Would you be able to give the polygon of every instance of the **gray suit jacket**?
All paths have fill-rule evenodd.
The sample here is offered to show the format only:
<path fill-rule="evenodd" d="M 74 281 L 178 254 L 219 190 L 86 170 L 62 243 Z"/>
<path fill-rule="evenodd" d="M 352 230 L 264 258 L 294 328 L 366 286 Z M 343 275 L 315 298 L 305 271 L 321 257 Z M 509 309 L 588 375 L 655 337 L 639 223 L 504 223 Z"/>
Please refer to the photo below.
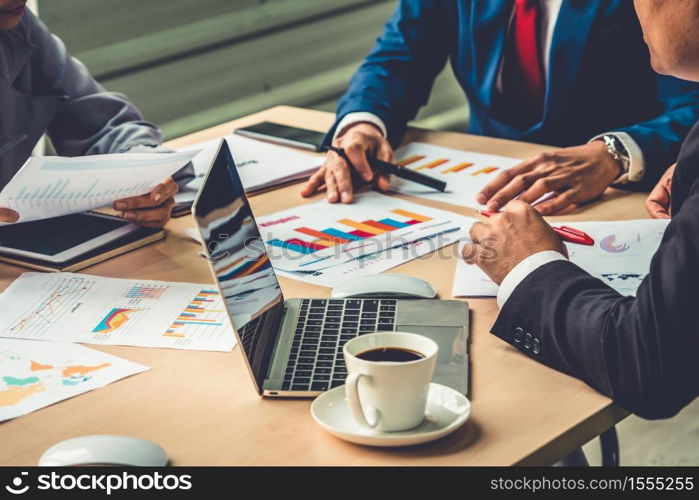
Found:
<path fill-rule="evenodd" d="M 86 68 L 69 54 L 60 39 L 50 33 L 46 26 L 28 10 L 19 25 L 10 31 L 0 31 L 0 189 L 5 186 L 29 157 L 33 148 L 43 133 L 47 132 L 59 156 L 74 156 L 125 152 L 139 146 L 158 147 L 161 142 L 161 131 L 154 125 L 144 120 L 139 111 L 123 95 L 108 92 L 93 79 Z"/>

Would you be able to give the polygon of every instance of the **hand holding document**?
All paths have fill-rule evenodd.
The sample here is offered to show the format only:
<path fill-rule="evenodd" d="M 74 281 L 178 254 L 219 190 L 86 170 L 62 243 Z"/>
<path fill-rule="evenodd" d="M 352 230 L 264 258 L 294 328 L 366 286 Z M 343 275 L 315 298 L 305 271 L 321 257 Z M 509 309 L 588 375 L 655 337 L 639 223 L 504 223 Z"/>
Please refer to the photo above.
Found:
<path fill-rule="evenodd" d="M 20 215 L 18 223 L 81 212 L 110 205 L 117 200 L 147 194 L 160 183 L 174 174 L 195 157 L 198 151 L 187 151 L 174 153 L 136 153 L 97 155 L 71 158 L 65 157 L 31 157 L 0 193 L 0 207 L 13 210 Z"/>

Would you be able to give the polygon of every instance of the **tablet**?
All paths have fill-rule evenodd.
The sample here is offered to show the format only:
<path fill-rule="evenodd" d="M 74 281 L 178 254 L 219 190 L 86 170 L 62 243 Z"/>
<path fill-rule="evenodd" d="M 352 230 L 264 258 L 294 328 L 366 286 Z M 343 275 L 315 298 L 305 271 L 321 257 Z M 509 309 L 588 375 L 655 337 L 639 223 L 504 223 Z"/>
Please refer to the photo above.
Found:
<path fill-rule="evenodd" d="M 78 257 L 125 236 L 140 230 L 140 226 L 126 221 L 118 217 L 89 212 L 69 215 L 17 224 L 0 225 L 0 253 L 8 255 L 59 263 Z"/>

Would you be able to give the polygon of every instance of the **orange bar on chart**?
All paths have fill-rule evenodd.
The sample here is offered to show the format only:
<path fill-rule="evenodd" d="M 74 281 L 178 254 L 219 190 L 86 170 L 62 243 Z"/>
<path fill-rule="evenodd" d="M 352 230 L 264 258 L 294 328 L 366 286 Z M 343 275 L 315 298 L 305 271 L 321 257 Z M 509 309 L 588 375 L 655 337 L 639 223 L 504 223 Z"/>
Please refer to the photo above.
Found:
<path fill-rule="evenodd" d="M 395 230 L 396 228 L 392 226 L 375 221 L 371 220 L 366 220 L 362 223 L 372 227 L 386 231 L 386 232 Z"/>
<path fill-rule="evenodd" d="M 419 167 L 414 170 L 418 171 L 426 169 L 432 169 L 442 165 L 449 162 L 451 160 L 447 159 L 438 159 Z"/>
<path fill-rule="evenodd" d="M 353 221 L 348 219 L 342 219 L 337 221 L 340 223 L 349 226 L 369 234 L 378 235 L 387 232 L 387 230 L 379 229 L 370 225 Z"/>
<path fill-rule="evenodd" d="M 484 168 L 479 170 L 471 174 L 471 176 L 476 176 L 482 174 L 488 174 L 498 170 L 500 169 L 497 167 L 486 167 Z"/>
<path fill-rule="evenodd" d="M 351 240 L 339 237 L 328 234 L 324 232 L 318 231 L 305 227 L 297 228 L 296 227 L 295 231 L 311 236 L 325 240 L 335 243 L 345 243 Z"/>
<path fill-rule="evenodd" d="M 311 242 L 312 243 L 316 245 L 322 246 L 327 248 L 328 247 L 335 246 L 336 244 L 337 243 L 324 239 L 316 239 Z"/>
<path fill-rule="evenodd" d="M 448 169 L 443 171 L 442 173 L 446 174 L 447 173 L 457 173 L 474 165 L 473 163 L 465 162 L 467 163 L 462 163 L 454 166 Z"/>
<path fill-rule="evenodd" d="M 405 210 L 399 209 L 395 209 L 390 212 L 421 222 L 425 222 L 431 220 L 431 218 L 410 212 Z"/>
<path fill-rule="evenodd" d="M 405 166 L 421 160 L 425 158 L 425 156 L 423 155 L 415 155 L 408 157 L 397 162 L 396 164 L 403 167 Z"/>

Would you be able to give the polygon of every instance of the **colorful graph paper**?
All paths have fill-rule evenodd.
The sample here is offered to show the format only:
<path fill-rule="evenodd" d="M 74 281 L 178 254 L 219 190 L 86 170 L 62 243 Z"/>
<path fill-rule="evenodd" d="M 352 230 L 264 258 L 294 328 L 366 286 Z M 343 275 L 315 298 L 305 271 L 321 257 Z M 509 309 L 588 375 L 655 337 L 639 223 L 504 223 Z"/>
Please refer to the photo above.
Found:
<path fill-rule="evenodd" d="M 388 232 L 418 224 L 431 220 L 431 218 L 420 214 L 400 209 L 391 210 L 392 216 L 376 220 L 374 219 L 360 221 L 344 218 L 337 221 L 338 226 L 318 230 L 306 227 L 299 227 L 294 230 L 299 233 L 299 237 L 285 240 L 277 239 L 269 240 L 268 244 L 300 253 L 309 254 L 335 245 L 377 236 Z M 307 235 L 315 239 L 309 241 Z"/>
<path fill-rule="evenodd" d="M 500 169 L 497 167 L 486 167 L 472 173 L 471 176 L 476 176 L 485 174 L 489 174 L 498 170 Z"/>
<path fill-rule="evenodd" d="M 201 326 L 206 327 L 220 327 L 224 324 L 222 317 L 226 310 L 221 309 L 221 301 L 219 291 L 211 290 L 202 290 L 197 294 L 166 331 L 163 336 L 183 338 L 187 337 L 187 329 L 193 327 Z"/>
<path fill-rule="evenodd" d="M 451 160 L 447 159 L 437 159 L 426 164 L 418 167 L 414 170 L 419 171 L 429 169 L 433 169 L 449 162 Z"/>
<path fill-rule="evenodd" d="M 456 165 L 445 170 L 441 173 L 447 174 L 448 173 L 458 173 L 474 165 L 474 163 L 466 162 L 464 162 Z"/>
<path fill-rule="evenodd" d="M 120 308 L 113 308 L 100 322 L 92 331 L 96 333 L 102 334 L 111 333 L 117 330 L 128 322 L 132 314 L 133 314 L 139 311 L 138 309 Z"/>
<path fill-rule="evenodd" d="M 151 299 L 158 299 L 168 287 L 163 286 L 139 285 L 134 285 L 125 295 L 126 298 Z"/>

